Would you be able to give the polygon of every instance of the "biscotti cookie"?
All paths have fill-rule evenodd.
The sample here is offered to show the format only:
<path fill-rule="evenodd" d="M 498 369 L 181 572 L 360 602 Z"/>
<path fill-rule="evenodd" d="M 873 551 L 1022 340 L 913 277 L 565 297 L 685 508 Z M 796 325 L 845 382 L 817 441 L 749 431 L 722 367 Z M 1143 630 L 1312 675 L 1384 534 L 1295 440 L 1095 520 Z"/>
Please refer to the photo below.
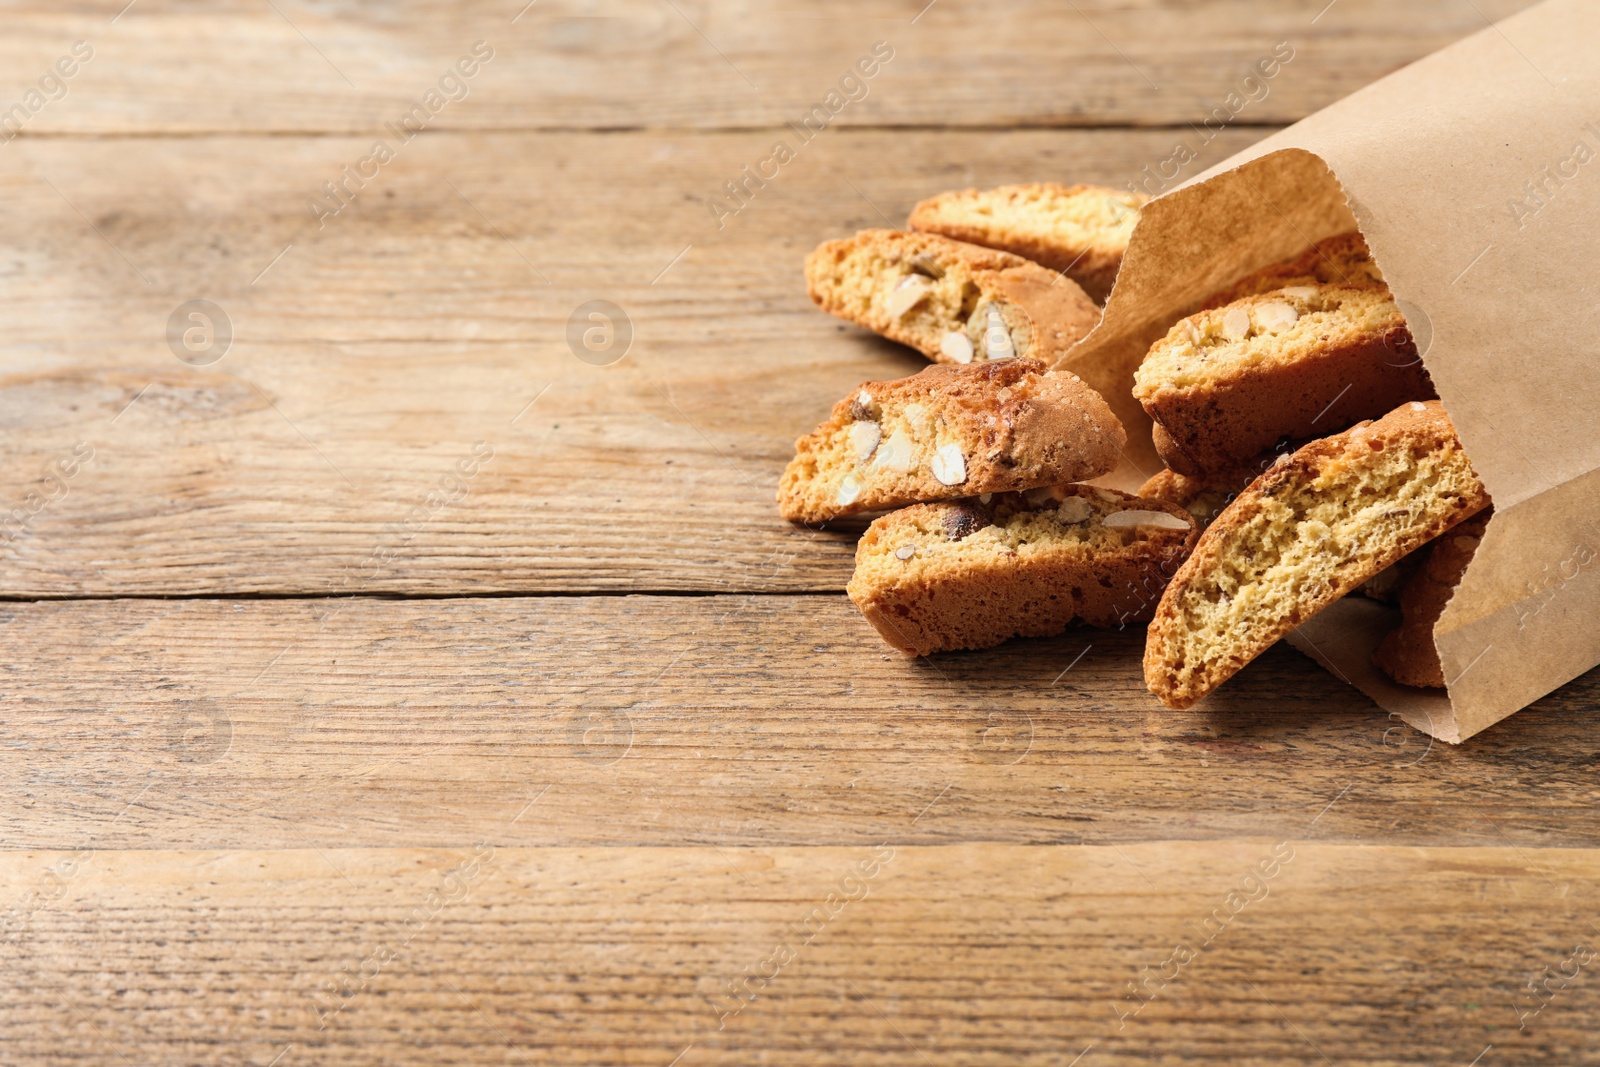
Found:
<path fill-rule="evenodd" d="M 1404 401 L 1430 399 L 1435 393 L 1401 313 L 1386 289 L 1342 286 L 1305 286 L 1243 298 L 1225 307 L 1202 311 L 1179 322 L 1151 348 L 1135 375 L 1134 395 L 1157 425 L 1154 442 L 1166 465 L 1186 475 L 1200 475 L 1233 467 L 1284 440 L 1320 436 L 1367 418 L 1376 418 Z"/>
<path fill-rule="evenodd" d="M 782 515 L 791 521 L 819 522 L 845 515 L 931 501 L 1080 481 L 1104 475 L 1114 468 L 1127 438 L 1121 425 L 1099 394 L 1069 373 L 1048 373 L 1039 361 L 1018 358 L 963 366 L 932 366 L 911 377 L 887 382 L 867 382 L 835 405 L 830 419 L 797 443 L 796 454 L 782 476 L 777 498 Z"/>
<path fill-rule="evenodd" d="M 934 361 L 959 364 L 1020 356 L 1036 358 L 1051 366 L 1098 323 L 1101 311 L 1074 282 L 1019 256 L 927 234 L 869 229 L 850 238 L 823 243 L 807 257 L 805 268 L 809 295 L 823 310 L 912 347 Z"/>
<path fill-rule="evenodd" d="M 1363 583 L 1361 593 L 1368 598 L 1393 606 L 1398 606 L 1401 594 L 1406 584 L 1425 560 L 1429 547 L 1425 547 L 1407 555 Z"/>
<path fill-rule="evenodd" d="M 1489 501 L 1440 403 L 1405 403 L 1381 419 L 1308 444 L 1258 478 L 1212 523 L 1164 593 L 1148 632 L 1144 669 L 1147 686 L 1166 706 L 1183 709 L 1195 703 L 1294 628 L 1395 561 L 1488 506 Z"/>
<path fill-rule="evenodd" d="M 1372 657 L 1374 664 L 1399 683 L 1415 687 L 1445 688 L 1445 680 L 1441 662 L 1434 639 L 1434 629 L 1475 553 L 1488 523 L 1488 515 L 1484 514 L 1460 524 L 1428 547 L 1420 567 L 1406 582 L 1400 594 L 1402 624 L 1381 642 Z"/>
<path fill-rule="evenodd" d="M 1293 287 L 1336 285 L 1369 288 L 1387 288 L 1386 284 L 1362 235 L 1353 231 L 1324 240 L 1301 255 L 1256 271 L 1208 299 L 1202 309 L 1220 307 L 1245 297 Z"/>
<path fill-rule="evenodd" d="M 1077 484 L 947 503 L 914 505 L 875 520 L 858 546 L 855 572 L 846 589 L 851 599 L 886 642 L 908 654 L 989 647 L 1015 636 L 1049 636 L 1076 622 L 1112 628 L 1148 618 L 1165 584 L 1194 544 L 1197 533 L 1193 520 L 1178 507 Z"/>
<path fill-rule="evenodd" d="M 918 203 L 909 216 L 908 227 L 1019 255 L 1071 277 L 1095 301 L 1103 303 L 1110 292 L 1140 210 L 1148 197 L 1098 186 L 1032 183 L 946 193 Z"/>
<path fill-rule="evenodd" d="M 1277 459 L 1277 455 L 1269 454 L 1261 457 L 1255 462 L 1200 477 L 1192 477 L 1166 469 L 1149 478 L 1137 492 L 1140 497 L 1162 501 L 1185 509 L 1197 520 L 1202 529 L 1208 526 L 1238 494 Z"/>

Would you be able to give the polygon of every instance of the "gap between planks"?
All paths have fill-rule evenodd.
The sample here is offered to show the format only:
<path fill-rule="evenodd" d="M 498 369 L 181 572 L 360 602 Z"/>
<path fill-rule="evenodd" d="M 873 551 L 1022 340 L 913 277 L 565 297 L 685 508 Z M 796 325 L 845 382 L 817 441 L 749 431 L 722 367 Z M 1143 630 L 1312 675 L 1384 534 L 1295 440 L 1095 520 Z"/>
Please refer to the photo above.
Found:
<path fill-rule="evenodd" d="M 843 588 L 808 590 L 704 590 L 630 589 L 560 590 L 545 592 L 509 591 L 412 593 L 363 593 L 355 596 L 305 593 L 275 593 L 269 592 L 158 594 L 129 593 L 40 595 L 28 596 L 0 594 L 0 603 L 108 602 L 113 601 L 396 601 L 517 600 L 612 598 L 636 596 L 688 599 L 726 598 L 836 597 L 845 595 Z"/>
<path fill-rule="evenodd" d="M 1117 132 L 1188 132 L 1197 129 L 1194 122 L 1087 121 L 1030 121 L 1010 123 L 874 123 L 830 125 L 829 129 L 853 133 L 984 133 L 1068 131 Z M 293 130 L 219 127 L 199 130 L 153 131 L 143 130 L 90 132 L 24 129 L 11 139 L 19 141 L 196 140 L 215 138 L 347 139 L 379 135 L 390 132 L 381 127 L 340 130 L 313 129 Z M 759 123 L 703 126 L 656 125 L 561 125 L 557 126 L 515 125 L 426 129 L 416 134 L 416 139 L 445 135 L 634 135 L 638 134 L 672 136 L 741 134 L 789 130 L 787 124 Z M 1292 122 L 1272 120 L 1256 121 L 1237 119 L 1227 124 L 1229 130 L 1248 129 L 1272 132 L 1286 128 Z"/>

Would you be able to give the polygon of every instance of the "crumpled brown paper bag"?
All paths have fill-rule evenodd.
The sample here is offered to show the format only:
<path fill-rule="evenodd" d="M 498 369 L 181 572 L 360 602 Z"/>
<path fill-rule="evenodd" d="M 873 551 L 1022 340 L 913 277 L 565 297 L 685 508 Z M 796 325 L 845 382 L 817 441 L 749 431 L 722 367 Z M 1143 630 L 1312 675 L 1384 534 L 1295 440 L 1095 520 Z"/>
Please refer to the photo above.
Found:
<path fill-rule="evenodd" d="M 1592 0 L 1549 0 L 1354 93 L 1149 204 L 1141 215 L 1101 325 L 1059 363 L 1098 388 L 1123 418 L 1130 437 L 1128 460 L 1115 477 L 1126 488 L 1161 467 L 1149 442 L 1150 423 L 1131 394 L 1133 372 L 1152 343 L 1220 286 L 1339 232 L 1360 227 L 1424 351 L 1424 362 L 1496 507 L 1488 531 L 1435 632 L 1448 686 L 1447 693 L 1398 687 L 1370 665 L 1370 653 L 1398 615 L 1361 597 L 1346 598 L 1300 628 L 1290 641 L 1409 723 L 1446 742 L 1460 742 L 1600 663 L 1600 214 L 1600 4 Z"/>

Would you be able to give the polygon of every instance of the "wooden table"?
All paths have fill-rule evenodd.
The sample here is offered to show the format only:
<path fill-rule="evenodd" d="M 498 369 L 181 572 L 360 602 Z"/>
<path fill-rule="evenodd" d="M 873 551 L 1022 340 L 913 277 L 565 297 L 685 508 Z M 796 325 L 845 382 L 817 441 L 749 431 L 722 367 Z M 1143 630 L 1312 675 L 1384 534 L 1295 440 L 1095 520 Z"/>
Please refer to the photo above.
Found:
<path fill-rule="evenodd" d="M 1521 7 L 1524 0 L 1131 2 L 855 0 L 769 6 L 675 0 L 444 2 L 9 3 L 0 40 L 15 139 L 0 147 L 0 304 L 4 313 L 4 761 L 0 765 L 0 1062 L 22 1064 L 1112 1064 L 1568 1064 L 1598 1062 L 1591 943 L 1600 911 L 1599 750 L 1588 720 L 1600 679 L 1590 674 L 1457 750 L 1431 744 L 1285 647 L 1271 652 L 1200 709 L 1162 711 L 1142 691 L 1138 634 L 1088 631 L 910 664 L 880 644 L 842 596 L 854 539 L 784 525 L 771 498 L 792 442 L 856 381 L 915 371 L 918 358 L 814 311 L 800 283 L 800 257 L 818 240 L 900 220 L 918 198 L 951 187 L 1040 178 L 1128 183 L 1171 154 L 1281 40 L 1295 58 L 1207 144 L 1184 177 L 1375 78 Z M 793 129 L 882 40 L 894 55 L 804 144 Z M 795 157 L 720 218 L 706 205 L 781 140 Z M 568 345 L 575 308 L 611 300 L 617 330 L 602 353 Z"/>

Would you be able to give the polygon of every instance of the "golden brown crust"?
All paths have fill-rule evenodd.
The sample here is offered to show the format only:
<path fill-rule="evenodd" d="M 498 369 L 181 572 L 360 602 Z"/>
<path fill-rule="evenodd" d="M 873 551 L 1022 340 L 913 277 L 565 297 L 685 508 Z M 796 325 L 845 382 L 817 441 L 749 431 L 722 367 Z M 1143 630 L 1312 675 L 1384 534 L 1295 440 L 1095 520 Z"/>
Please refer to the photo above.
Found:
<path fill-rule="evenodd" d="M 1321 241 L 1300 255 L 1257 271 L 1213 295 L 1202 306 L 1202 310 L 1221 307 L 1243 298 L 1294 286 L 1329 285 L 1387 288 L 1362 235 L 1356 230 Z"/>
<path fill-rule="evenodd" d="M 809 296 L 823 310 L 914 348 L 934 362 L 963 363 L 1016 355 L 1038 359 L 1051 367 L 1099 322 L 1100 310 L 1075 282 L 1021 257 L 931 234 L 869 229 L 849 238 L 823 243 L 807 257 L 805 268 Z"/>
<path fill-rule="evenodd" d="M 1397 560 L 1490 504 L 1440 403 L 1435 402 L 1404 404 L 1381 419 L 1308 444 L 1261 475 L 1214 521 L 1166 591 L 1150 626 L 1144 661 L 1146 685 L 1168 707 L 1185 708 L 1197 702 L 1292 629 Z"/>
<path fill-rule="evenodd" d="M 998 272 L 987 277 L 1001 300 L 1023 310 L 1028 315 L 1034 342 L 1031 351 L 1018 354 L 1039 359 L 1052 367 L 1100 322 L 1101 312 L 1074 282 L 1050 271 L 1029 269 Z"/>
<path fill-rule="evenodd" d="M 887 643 L 909 654 L 989 647 L 1016 636 L 1049 636 L 1075 623 L 1118 628 L 1148 618 L 1169 576 L 1178 568 L 1198 534 L 1184 510 L 1109 490 L 1073 485 L 947 503 L 915 505 L 875 520 L 858 546 L 856 570 L 847 589 L 852 600 Z M 1121 512 L 1129 526 L 1107 527 L 1106 521 Z"/>
<path fill-rule="evenodd" d="M 903 380 L 865 383 L 834 406 L 830 419 L 796 443 L 796 455 L 783 474 L 778 493 L 780 512 L 791 521 L 818 522 L 850 514 L 991 492 L 1004 492 L 1085 480 L 1112 471 L 1127 440 L 1122 427 L 1101 396 L 1070 373 L 1047 373 L 1043 365 L 1029 358 L 961 365 L 936 365 Z"/>
<path fill-rule="evenodd" d="M 1402 624 L 1381 642 L 1372 657 L 1374 664 L 1401 685 L 1444 689 L 1446 682 L 1434 638 L 1435 625 L 1447 606 L 1468 566 L 1487 527 L 1489 516 L 1485 514 L 1462 523 L 1428 546 L 1420 566 L 1406 582 L 1400 594 Z"/>
<path fill-rule="evenodd" d="M 1141 194 L 1082 184 L 1028 183 L 981 190 L 975 188 L 949 192 L 922 201 L 912 210 L 907 225 L 913 229 L 1014 253 L 1074 279 L 1093 300 L 1103 303 L 1112 287 L 1140 208 L 1149 199 Z"/>
<path fill-rule="evenodd" d="M 1314 437 L 1381 414 L 1408 400 L 1432 399 L 1434 390 L 1399 310 L 1382 291 L 1352 287 L 1304 287 L 1245 297 L 1225 307 L 1202 312 L 1181 321 L 1152 349 L 1136 374 L 1135 395 L 1157 426 L 1152 438 L 1162 459 L 1173 469 L 1193 477 L 1229 469 L 1286 440 Z M 1291 321 L 1277 329 L 1279 315 Z"/>

